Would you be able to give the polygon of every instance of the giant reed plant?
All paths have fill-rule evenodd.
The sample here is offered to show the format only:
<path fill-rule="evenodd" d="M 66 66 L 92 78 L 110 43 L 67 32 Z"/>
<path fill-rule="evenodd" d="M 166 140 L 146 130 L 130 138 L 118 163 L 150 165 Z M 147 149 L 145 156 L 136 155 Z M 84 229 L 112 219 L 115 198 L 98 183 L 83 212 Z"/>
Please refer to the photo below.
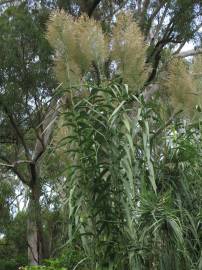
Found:
<path fill-rule="evenodd" d="M 82 247 L 86 255 L 81 262 L 81 269 L 174 269 L 198 269 L 200 262 L 200 208 L 199 189 L 201 176 L 200 161 L 200 132 L 195 129 L 183 125 L 178 116 L 174 117 L 172 123 L 162 129 L 161 109 L 156 109 L 153 104 L 145 104 L 143 100 L 139 100 L 129 93 L 126 85 L 106 84 L 101 86 L 88 86 L 88 96 L 82 99 L 77 96 L 72 98 L 71 109 L 64 114 L 64 125 L 69 128 L 69 134 L 65 140 L 69 159 L 67 181 L 67 201 L 69 209 L 69 232 L 70 242 L 74 243 L 74 237 L 79 235 Z M 135 117 L 132 104 L 138 107 Z M 193 203 L 195 203 L 195 208 L 193 213 Z"/>
<path fill-rule="evenodd" d="M 143 38 L 131 16 L 120 15 L 112 30 L 112 36 L 108 44 L 100 26 L 86 17 L 75 19 L 63 13 L 54 13 L 49 26 L 48 38 L 56 51 L 56 70 L 57 76 L 63 87 L 63 94 L 66 98 L 68 107 L 63 113 L 64 125 L 67 131 L 67 135 L 63 140 L 63 148 L 67 156 L 66 206 L 68 207 L 69 237 L 68 244 L 79 246 L 85 256 L 75 264 L 74 269 L 109 270 L 126 270 L 146 269 L 161 270 L 202 269 L 201 244 L 201 140 L 201 132 L 200 125 L 191 126 L 187 121 L 183 121 L 181 115 L 177 113 L 167 120 L 168 110 L 165 104 L 156 99 L 146 103 L 139 94 L 145 82 L 148 69 L 145 64 L 145 57 L 146 47 L 143 43 Z M 190 89 L 192 82 L 185 88 L 187 70 L 181 62 L 178 69 L 178 65 L 168 70 L 169 80 L 164 80 L 162 87 L 166 88 L 175 102 L 178 98 L 180 89 Z M 104 67 L 107 62 L 111 63 L 107 77 L 105 77 Z M 180 81 L 178 77 L 183 74 L 184 82 Z M 82 48 L 81 44 L 84 38 L 86 39 Z M 179 71 L 176 78 L 175 70 Z M 120 22 L 125 23 L 123 28 Z M 135 32 L 138 38 L 134 37 Z"/>

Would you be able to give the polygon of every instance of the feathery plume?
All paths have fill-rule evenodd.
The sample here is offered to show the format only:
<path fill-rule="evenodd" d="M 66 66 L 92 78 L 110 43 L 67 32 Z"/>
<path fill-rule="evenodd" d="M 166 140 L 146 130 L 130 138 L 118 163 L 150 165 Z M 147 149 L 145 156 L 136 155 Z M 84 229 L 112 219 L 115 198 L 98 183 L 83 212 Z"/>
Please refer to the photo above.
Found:
<path fill-rule="evenodd" d="M 47 37 L 52 47 L 55 49 L 56 53 L 55 70 L 58 80 L 64 84 L 64 86 L 68 86 L 74 84 L 79 84 L 81 80 L 89 70 L 92 63 L 96 63 L 98 66 L 102 65 L 107 57 L 107 46 L 105 38 L 100 25 L 94 20 L 83 14 L 80 18 L 75 18 L 67 14 L 63 11 L 57 11 L 52 13 L 48 24 Z"/>
<path fill-rule="evenodd" d="M 112 59 L 114 59 L 117 65 L 120 74 L 123 80 L 123 82 L 128 84 L 130 89 L 133 89 L 134 93 L 139 91 L 148 77 L 148 72 L 149 70 L 145 63 L 146 53 L 147 47 L 144 41 L 143 35 L 142 35 L 138 26 L 135 22 L 131 13 L 120 13 L 118 17 L 112 33 Z"/>

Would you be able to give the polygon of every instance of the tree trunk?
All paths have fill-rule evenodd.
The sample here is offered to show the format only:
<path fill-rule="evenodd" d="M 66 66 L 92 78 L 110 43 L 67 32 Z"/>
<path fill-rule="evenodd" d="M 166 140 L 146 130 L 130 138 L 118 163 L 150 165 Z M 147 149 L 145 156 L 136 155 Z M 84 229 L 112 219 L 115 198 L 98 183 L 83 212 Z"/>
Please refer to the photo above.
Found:
<path fill-rule="evenodd" d="M 28 259 L 29 265 L 39 265 L 43 256 L 43 231 L 41 217 L 41 209 L 40 204 L 41 188 L 39 178 L 35 173 L 35 177 L 31 179 L 29 204 L 28 209 L 28 218 L 27 231 L 28 253 Z M 34 166 L 35 171 L 36 171 L 36 167 Z"/>

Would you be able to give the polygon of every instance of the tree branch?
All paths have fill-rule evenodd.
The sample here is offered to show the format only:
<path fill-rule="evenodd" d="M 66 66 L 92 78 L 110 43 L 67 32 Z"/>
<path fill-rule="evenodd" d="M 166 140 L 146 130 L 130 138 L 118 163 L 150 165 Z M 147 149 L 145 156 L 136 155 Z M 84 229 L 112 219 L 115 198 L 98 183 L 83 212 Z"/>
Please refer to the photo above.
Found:
<path fill-rule="evenodd" d="M 159 90 L 160 89 L 158 84 L 151 84 L 147 86 L 143 92 L 142 95 L 145 101 L 146 102 L 150 100 L 154 94 L 156 94 Z"/>
<path fill-rule="evenodd" d="M 147 36 L 149 32 L 152 25 L 152 23 L 155 18 L 159 12 L 165 4 L 165 1 L 162 1 L 157 7 L 151 15 L 148 20 L 148 28 L 146 32 L 146 34 Z"/>
<path fill-rule="evenodd" d="M 199 49 L 194 49 L 183 52 L 181 52 L 177 54 L 176 53 L 176 57 L 180 57 L 183 58 L 196 55 L 201 54 L 202 54 L 202 48 L 197 48 Z"/>
<path fill-rule="evenodd" d="M 88 12 L 88 16 L 91 17 L 92 16 L 94 11 L 102 0 L 94 0 L 94 1 L 91 7 Z"/>
<path fill-rule="evenodd" d="M 61 105 L 61 101 L 57 102 L 58 101 L 53 100 L 50 106 L 49 112 L 47 113 L 42 123 L 41 122 L 42 130 L 42 135 L 41 133 L 42 139 L 37 138 L 35 146 L 35 149 L 32 156 L 32 161 L 35 163 L 45 151 L 50 139 L 53 129 L 54 124 L 57 117 L 59 113 L 59 109 Z"/>
<path fill-rule="evenodd" d="M 0 154 L 0 159 L 4 161 L 4 163 L 0 163 L 0 166 L 2 166 L 6 167 L 14 172 L 19 178 L 23 183 L 29 186 L 29 181 L 26 180 L 24 176 L 20 173 L 16 167 L 17 164 L 24 163 L 30 163 L 30 161 L 24 160 L 22 160 L 16 161 L 12 163 L 5 157 L 1 155 Z"/>
<path fill-rule="evenodd" d="M 4 106 L 4 110 L 9 119 L 12 126 L 16 133 L 24 148 L 25 152 L 25 154 L 28 160 L 30 160 L 30 156 L 29 151 L 25 142 L 24 139 L 23 135 L 18 127 L 18 125 L 16 123 L 14 118 L 13 117 L 13 116 L 8 110 L 6 106 Z"/>
<path fill-rule="evenodd" d="M 4 163 L 0 163 L 0 166 L 12 168 L 15 166 L 12 164 Z"/>
<path fill-rule="evenodd" d="M 32 163 L 32 161 L 26 160 L 18 160 L 16 161 L 15 161 L 11 163 L 0 163 L 1 166 L 5 166 L 14 168 L 15 166 L 21 164 L 26 163 L 30 163 L 28 164 Z"/>
<path fill-rule="evenodd" d="M 171 20 L 167 26 L 167 27 L 164 34 L 163 38 L 159 41 L 157 43 L 154 49 L 149 57 L 148 56 L 147 62 L 153 62 L 153 67 L 151 72 L 147 81 L 148 85 L 155 77 L 157 72 L 158 67 L 161 57 L 161 53 L 164 47 L 167 43 L 172 42 L 172 39 L 171 34 L 173 30 L 174 27 L 173 20 L 172 18 Z"/>
<path fill-rule="evenodd" d="M 169 8 L 169 4 L 167 4 L 163 13 L 157 26 L 151 42 L 151 44 L 154 44 L 157 38 L 163 24 L 167 14 Z"/>
<path fill-rule="evenodd" d="M 175 55 L 179 54 L 182 49 L 186 43 L 186 41 L 183 41 L 180 45 L 178 49 L 174 52 L 174 56 Z"/>

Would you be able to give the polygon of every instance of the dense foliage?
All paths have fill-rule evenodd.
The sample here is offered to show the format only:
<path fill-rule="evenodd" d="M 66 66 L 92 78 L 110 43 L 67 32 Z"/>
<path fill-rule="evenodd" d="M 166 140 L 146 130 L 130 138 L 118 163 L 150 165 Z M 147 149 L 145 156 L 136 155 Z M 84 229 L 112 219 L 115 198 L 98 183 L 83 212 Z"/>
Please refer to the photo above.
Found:
<path fill-rule="evenodd" d="M 182 270 L 202 270 L 202 189 L 201 100 L 202 65 L 201 50 L 197 48 L 187 54 L 181 52 L 183 45 L 190 40 L 200 47 L 201 1 L 93 1 L 71 0 L 65 1 L 0 1 L 0 49 L 0 224 L 0 270 L 79 270 L 137 270 Z"/>

